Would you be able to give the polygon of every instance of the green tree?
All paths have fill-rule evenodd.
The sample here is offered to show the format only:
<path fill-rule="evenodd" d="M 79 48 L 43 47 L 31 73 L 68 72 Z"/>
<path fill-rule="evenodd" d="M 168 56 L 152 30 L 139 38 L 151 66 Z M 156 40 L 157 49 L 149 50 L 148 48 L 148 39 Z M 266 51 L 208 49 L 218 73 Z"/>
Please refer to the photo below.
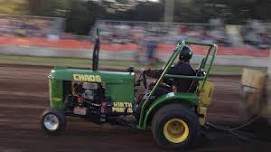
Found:
<path fill-rule="evenodd" d="M 90 2 L 85 2 L 73 1 L 71 11 L 67 14 L 66 19 L 66 31 L 78 34 L 82 34 L 87 35 L 91 27 L 95 24 L 96 18 L 97 18 L 105 12 L 103 8 L 99 5 L 96 3 L 89 1 Z"/>
<path fill-rule="evenodd" d="M 66 31 L 78 34 L 88 34 L 89 29 L 94 25 L 97 19 L 120 20 L 147 21 L 162 21 L 164 13 L 164 6 L 165 0 L 160 0 L 160 3 L 143 2 L 127 0 L 117 0 L 113 3 L 105 0 L 96 1 L 92 0 L 86 1 L 88 0 L 28 0 L 29 2 L 30 14 L 34 15 L 51 16 L 60 16 L 66 18 Z M 271 20 L 271 11 L 270 13 L 271 4 L 271 0 L 175 0 L 174 22 L 187 22 L 206 23 L 210 18 L 217 17 L 223 18 L 226 23 L 231 23 L 236 24 L 243 23 L 248 19 L 261 19 L 265 21 Z"/>
<path fill-rule="evenodd" d="M 0 14 L 4 14 L 19 15 L 25 14 L 27 9 L 27 4 L 28 6 L 27 0 L 8 0 L 10 1 L 4 0 L 0 0 Z"/>
<path fill-rule="evenodd" d="M 60 17 L 64 17 L 66 13 L 70 8 L 73 0 L 28 0 L 29 2 L 29 9 L 31 14 L 34 15 L 43 16 L 47 16 L 56 17 L 56 16 Z"/>
<path fill-rule="evenodd" d="M 162 21 L 163 16 L 164 12 L 164 5 L 163 7 L 162 3 L 155 3 L 147 2 L 145 3 L 140 3 L 136 6 L 135 10 L 132 11 L 131 15 L 134 15 L 131 18 L 131 19 L 139 21 Z"/>
<path fill-rule="evenodd" d="M 219 0 L 221 1 L 213 0 L 193 0 L 197 5 L 199 10 L 201 11 L 201 16 L 200 14 L 201 19 L 207 20 L 208 18 L 213 17 L 218 17 L 222 18 L 228 23 L 239 24 L 243 23 L 249 19 L 259 19 L 264 20 L 266 21 L 271 20 L 271 13 L 270 9 L 271 5 L 271 1 L 269 0 L 223 0 L 225 1 Z"/>

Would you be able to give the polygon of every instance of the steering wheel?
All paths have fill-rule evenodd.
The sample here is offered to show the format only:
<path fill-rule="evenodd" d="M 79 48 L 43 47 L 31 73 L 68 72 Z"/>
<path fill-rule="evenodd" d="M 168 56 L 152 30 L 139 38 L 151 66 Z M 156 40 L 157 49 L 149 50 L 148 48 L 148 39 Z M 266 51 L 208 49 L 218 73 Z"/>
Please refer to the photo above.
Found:
<path fill-rule="evenodd" d="M 145 71 L 141 72 L 141 73 L 138 79 L 139 80 L 137 80 L 135 85 L 138 86 L 140 86 L 141 80 L 143 83 L 143 85 L 146 90 L 147 88 L 147 81 Z"/>
<path fill-rule="evenodd" d="M 142 79 L 144 88 L 147 89 L 147 81 L 145 71 L 143 71 L 142 74 Z"/>

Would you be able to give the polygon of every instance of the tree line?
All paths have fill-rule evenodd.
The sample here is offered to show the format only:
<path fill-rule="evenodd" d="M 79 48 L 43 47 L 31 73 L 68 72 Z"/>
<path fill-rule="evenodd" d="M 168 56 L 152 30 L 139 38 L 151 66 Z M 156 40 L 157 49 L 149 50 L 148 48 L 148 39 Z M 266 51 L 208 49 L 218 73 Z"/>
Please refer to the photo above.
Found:
<path fill-rule="evenodd" d="M 11 0 L 8 2 L 18 6 L 10 8 L 20 8 L 20 11 L 14 10 L 17 14 L 22 14 L 42 16 L 62 17 L 66 19 L 66 32 L 69 32 L 77 34 L 87 34 L 97 19 L 123 20 L 142 21 L 163 21 L 165 0 L 160 0 L 160 3 L 146 2 L 140 2 L 142 1 L 135 2 L 134 6 L 129 7 L 131 1 L 127 0 L 116 0 L 115 5 L 105 0 L 96 1 L 90 0 L 24 0 L 26 4 L 22 4 L 22 0 Z M 211 18 L 222 18 L 226 23 L 233 24 L 242 24 L 249 19 L 259 19 L 267 22 L 271 20 L 271 0 L 175 0 L 174 11 L 174 22 L 202 23 L 206 23 Z M 4 9 L 0 7 L 0 13 L 12 13 L 12 9 L 7 12 L 3 12 Z"/>

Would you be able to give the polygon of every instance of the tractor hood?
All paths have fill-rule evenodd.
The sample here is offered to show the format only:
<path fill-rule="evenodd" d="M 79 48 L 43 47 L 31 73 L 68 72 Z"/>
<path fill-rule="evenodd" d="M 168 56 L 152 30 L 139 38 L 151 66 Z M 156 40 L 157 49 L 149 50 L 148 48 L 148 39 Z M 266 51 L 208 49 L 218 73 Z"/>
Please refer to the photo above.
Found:
<path fill-rule="evenodd" d="M 99 71 L 94 71 L 90 69 L 86 69 L 80 68 L 82 69 L 56 67 L 52 70 L 51 71 L 48 77 L 50 79 L 60 80 L 69 81 L 80 81 L 95 82 L 99 82 L 116 83 L 131 83 L 131 81 L 134 82 L 135 74 L 132 72 L 119 72 Z"/>

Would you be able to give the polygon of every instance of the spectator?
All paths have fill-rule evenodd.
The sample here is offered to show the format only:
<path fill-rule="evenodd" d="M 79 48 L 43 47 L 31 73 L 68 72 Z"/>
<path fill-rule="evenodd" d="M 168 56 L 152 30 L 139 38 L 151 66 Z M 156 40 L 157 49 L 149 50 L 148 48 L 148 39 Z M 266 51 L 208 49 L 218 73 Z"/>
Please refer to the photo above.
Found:
<path fill-rule="evenodd" d="M 143 44 L 144 34 L 144 30 L 140 27 L 134 26 L 132 30 L 131 29 L 131 34 L 134 44 L 136 44 L 137 48 L 137 49 L 135 53 L 135 60 L 139 63 L 143 63 L 144 61 L 144 57 Z"/>
<path fill-rule="evenodd" d="M 243 42 L 247 45 L 258 48 L 263 49 L 269 48 L 270 46 L 270 38 L 266 31 L 265 27 L 263 25 L 260 21 L 256 20 L 251 20 L 244 26 L 243 27 L 241 31 L 241 35 L 243 36 Z"/>
<path fill-rule="evenodd" d="M 156 51 L 158 44 L 158 39 L 156 37 L 158 36 L 154 33 L 149 33 L 147 36 L 145 41 L 146 51 L 147 62 L 150 64 L 156 63 L 158 61 L 156 57 Z"/>

